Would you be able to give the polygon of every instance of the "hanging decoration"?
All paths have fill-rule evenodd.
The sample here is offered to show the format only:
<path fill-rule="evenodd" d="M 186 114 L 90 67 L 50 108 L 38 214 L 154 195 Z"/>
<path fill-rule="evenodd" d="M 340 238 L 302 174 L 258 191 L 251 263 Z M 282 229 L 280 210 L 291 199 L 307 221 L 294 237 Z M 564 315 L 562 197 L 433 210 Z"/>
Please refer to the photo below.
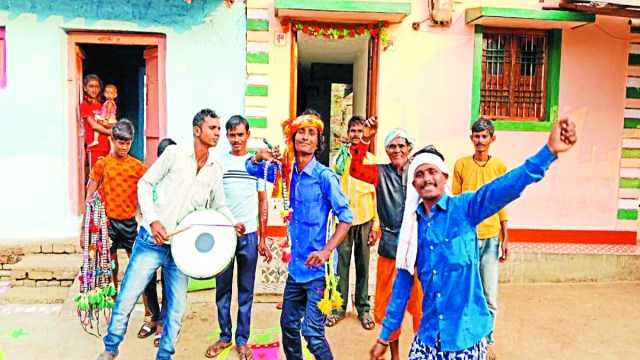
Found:
<path fill-rule="evenodd" d="M 284 33 L 288 33 L 290 31 L 303 33 L 310 36 L 319 37 L 335 40 L 349 38 L 356 38 L 370 36 L 374 37 L 379 36 L 383 47 L 387 45 L 387 29 L 390 24 L 388 21 L 382 21 L 375 23 L 359 24 L 341 24 L 336 26 L 319 24 L 294 22 L 286 19 L 281 22 Z"/>
<path fill-rule="evenodd" d="M 325 265 L 325 286 L 323 298 L 317 305 L 318 309 L 324 314 L 328 316 L 332 313 L 332 309 L 337 309 L 342 307 L 343 303 L 343 299 L 341 294 L 337 289 L 338 281 L 339 277 L 335 275 L 334 257 L 335 251 L 332 251 L 328 261 Z M 336 227 L 335 218 L 332 212 L 329 211 L 326 235 L 327 243 L 335 230 L 335 225 Z"/>
<path fill-rule="evenodd" d="M 113 296 L 117 293 L 112 280 L 112 269 L 114 265 L 111 259 L 108 232 L 108 221 L 103 203 L 98 192 L 86 203 L 83 237 L 84 246 L 82 255 L 83 261 L 80 275 L 78 277 L 80 284 L 80 293 L 76 295 L 74 300 L 77 305 L 77 311 L 81 324 L 86 332 L 95 336 L 100 336 L 99 330 L 100 312 L 104 314 L 107 323 L 109 322 L 114 304 Z M 94 330 L 93 321 L 97 321 L 96 333 L 88 332 L 87 327 Z"/>

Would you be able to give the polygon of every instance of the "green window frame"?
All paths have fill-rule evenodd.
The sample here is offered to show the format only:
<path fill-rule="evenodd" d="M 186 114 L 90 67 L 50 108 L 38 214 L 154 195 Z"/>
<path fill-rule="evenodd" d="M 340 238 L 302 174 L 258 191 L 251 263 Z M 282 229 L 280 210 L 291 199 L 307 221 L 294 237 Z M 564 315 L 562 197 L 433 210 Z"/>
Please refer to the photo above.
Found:
<path fill-rule="evenodd" d="M 562 36 L 562 29 L 551 29 L 546 31 L 547 35 L 547 72 L 545 80 L 546 86 L 546 91 L 544 105 L 544 118 L 540 121 L 529 121 L 514 119 L 492 119 L 496 130 L 527 131 L 549 131 L 558 118 L 559 79 L 560 71 Z M 474 44 L 474 55 L 472 93 L 472 100 L 471 123 L 475 122 L 480 115 L 481 97 L 483 54 L 483 38 L 485 30 L 494 28 L 486 28 L 482 25 L 475 25 Z M 510 28 L 495 28 L 495 30 L 509 33 Z M 511 29 L 515 34 L 519 29 Z"/>

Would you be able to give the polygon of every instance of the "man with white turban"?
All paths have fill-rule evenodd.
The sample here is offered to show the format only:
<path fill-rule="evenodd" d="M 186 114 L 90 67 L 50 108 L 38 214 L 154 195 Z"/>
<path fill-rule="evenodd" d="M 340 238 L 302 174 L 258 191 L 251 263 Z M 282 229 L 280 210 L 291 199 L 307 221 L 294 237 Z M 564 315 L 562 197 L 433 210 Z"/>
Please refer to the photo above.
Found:
<path fill-rule="evenodd" d="M 397 273 L 395 262 L 398 236 L 403 215 L 407 185 L 407 177 L 409 166 L 409 156 L 416 140 L 408 134 L 406 130 L 398 128 L 391 131 L 385 138 L 385 149 L 390 160 L 389 164 L 364 164 L 365 158 L 369 145 L 369 140 L 375 136 L 377 128 L 377 122 L 373 118 L 366 121 L 361 142 L 351 146 L 350 152 L 352 156 L 349 173 L 352 177 L 374 185 L 376 190 L 377 210 L 380 222 L 381 234 L 378 249 L 378 262 L 377 266 L 374 317 L 376 323 L 381 324 L 388 304 L 391 298 L 392 285 Z M 422 314 L 421 308 L 422 298 L 422 293 L 419 285 L 411 288 L 411 294 L 407 310 L 412 315 L 414 333 L 418 331 Z M 392 359 L 399 359 L 399 341 L 400 331 L 399 329 L 390 336 L 391 355 Z"/>
<path fill-rule="evenodd" d="M 574 123 L 567 117 L 554 124 L 547 144 L 535 155 L 527 159 L 524 164 L 486 184 L 474 192 L 466 192 L 458 196 L 449 196 L 446 191 L 448 170 L 443 160 L 432 154 L 422 154 L 414 158 L 409 169 L 409 177 L 413 186 L 407 195 L 396 260 L 398 271 L 393 287 L 392 298 L 387 309 L 379 338 L 370 352 L 370 360 L 383 359 L 392 332 L 400 327 L 409 296 L 407 289 L 413 286 L 416 273 L 424 294 L 422 309 L 424 315 L 409 354 L 409 360 L 431 360 L 444 359 L 471 360 L 486 360 L 487 353 L 485 337 L 493 331 L 492 319 L 483 292 L 478 265 L 479 257 L 476 228 L 479 223 L 519 197 L 527 186 L 542 179 L 549 165 L 557 159 L 557 154 L 569 150 L 577 140 Z"/>

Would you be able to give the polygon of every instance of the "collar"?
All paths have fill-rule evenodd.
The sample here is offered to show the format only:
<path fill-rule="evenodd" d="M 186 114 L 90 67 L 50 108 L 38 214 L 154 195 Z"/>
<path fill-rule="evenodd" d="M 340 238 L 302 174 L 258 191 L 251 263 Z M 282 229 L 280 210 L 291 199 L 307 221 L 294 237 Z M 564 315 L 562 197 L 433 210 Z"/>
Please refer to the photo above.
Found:
<path fill-rule="evenodd" d="M 448 205 L 449 197 L 445 192 L 433 207 L 437 207 L 441 210 L 446 211 Z M 427 218 L 422 201 L 421 200 L 416 209 L 417 214 L 421 217 L 426 219 Z"/>
<path fill-rule="evenodd" d="M 208 157 L 206 162 L 205 165 L 213 164 L 214 163 L 216 159 L 216 155 L 213 147 L 210 147 L 208 151 Z M 195 150 L 193 145 L 186 147 L 185 156 L 193 158 L 195 161 Z"/>
<path fill-rule="evenodd" d="M 317 165 L 318 162 L 317 161 L 314 155 L 312 158 L 312 159 L 307 165 L 302 172 L 303 172 L 310 176 L 312 175 L 313 171 Z M 297 173 L 300 173 L 297 168 L 297 161 L 294 166 Z"/>

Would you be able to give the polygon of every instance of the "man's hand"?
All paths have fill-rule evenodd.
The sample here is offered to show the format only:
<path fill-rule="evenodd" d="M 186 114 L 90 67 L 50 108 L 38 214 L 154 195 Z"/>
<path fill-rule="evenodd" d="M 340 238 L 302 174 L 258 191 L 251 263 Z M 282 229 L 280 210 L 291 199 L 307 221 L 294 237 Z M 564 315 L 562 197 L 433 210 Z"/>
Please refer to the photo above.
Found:
<path fill-rule="evenodd" d="M 372 230 L 369 232 L 368 239 L 368 245 L 371 246 L 375 246 L 376 243 L 379 238 L 380 233 L 378 232 L 380 231 Z"/>
<path fill-rule="evenodd" d="M 364 125 L 362 138 L 361 140 L 365 142 L 369 142 L 372 138 L 374 138 L 377 132 L 377 129 L 378 125 L 376 117 L 371 117 L 365 121 Z"/>
<path fill-rule="evenodd" d="M 323 249 L 323 250 L 312 252 L 306 260 L 305 262 L 305 266 L 315 268 L 319 268 L 325 264 L 328 260 L 331 254 L 331 252 Z"/>
<path fill-rule="evenodd" d="M 556 154 L 567 151 L 572 148 L 577 141 L 576 127 L 570 117 L 564 117 L 557 122 L 553 127 L 549 136 L 548 145 L 551 151 Z"/>
<path fill-rule="evenodd" d="M 237 237 L 242 237 L 244 234 L 246 229 L 244 224 L 242 223 L 238 223 L 234 225 Z"/>
<path fill-rule="evenodd" d="M 499 262 L 502 263 L 506 262 L 508 259 L 509 251 L 508 247 L 508 243 L 505 238 L 504 240 L 500 241 L 501 250 L 501 254 L 502 254 L 499 258 Z"/>
<path fill-rule="evenodd" d="M 277 160 L 281 157 L 280 151 L 278 146 L 275 146 L 272 152 L 269 148 L 262 148 L 257 151 L 254 156 L 255 163 L 259 163 L 263 161 L 270 160 Z"/>
<path fill-rule="evenodd" d="M 384 346 L 378 342 L 376 342 L 376 344 L 371 348 L 370 353 L 370 360 L 383 360 L 385 359 L 384 355 L 386 351 L 388 346 Z"/>
<path fill-rule="evenodd" d="M 267 246 L 264 238 L 263 238 L 259 240 L 258 248 L 258 252 L 262 257 L 263 255 L 265 262 L 270 263 L 271 262 L 273 257 L 271 252 L 268 246 Z"/>
<path fill-rule="evenodd" d="M 162 245 L 166 243 L 169 239 L 167 236 L 166 228 L 164 226 L 158 219 L 150 224 L 152 236 L 154 240 L 154 242 L 158 245 Z"/>

